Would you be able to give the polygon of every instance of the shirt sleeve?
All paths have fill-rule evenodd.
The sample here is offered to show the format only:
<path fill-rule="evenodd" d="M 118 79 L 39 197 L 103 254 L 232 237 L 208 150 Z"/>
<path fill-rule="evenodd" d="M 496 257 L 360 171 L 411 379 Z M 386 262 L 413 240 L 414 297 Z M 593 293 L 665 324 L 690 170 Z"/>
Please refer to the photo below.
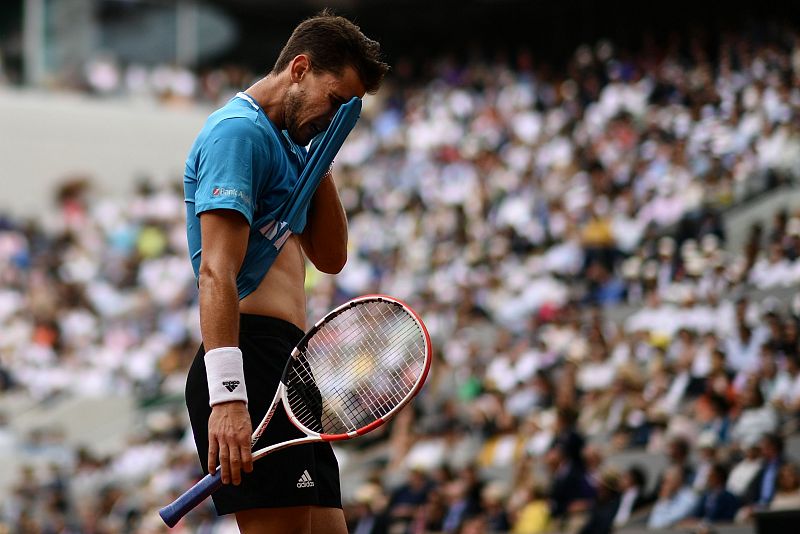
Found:
<path fill-rule="evenodd" d="M 200 153 L 197 176 L 197 188 L 195 196 L 195 215 L 199 216 L 202 212 L 218 209 L 230 209 L 240 212 L 252 226 L 254 210 L 253 200 L 255 191 L 254 160 L 254 149 L 252 140 L 242 136 L 217 135 L 209 138 Z"/>

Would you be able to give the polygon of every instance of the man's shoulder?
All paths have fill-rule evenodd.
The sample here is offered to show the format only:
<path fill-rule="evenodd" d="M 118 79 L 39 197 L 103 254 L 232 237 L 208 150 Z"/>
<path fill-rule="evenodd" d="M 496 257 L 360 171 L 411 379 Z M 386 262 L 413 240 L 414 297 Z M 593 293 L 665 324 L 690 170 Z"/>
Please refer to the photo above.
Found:
<path fill-rule="evenodd" d="M 230 102 L 210 115 L 207 120 L 204 129 L 204 133 L 207 138 L 216 138 L 220 137 L 250 139 L 264 136 L 266 132 L 263 126 L 259 125 L 257 111 L 238 104 L 235 99 Z"/>
<path fill-rule="evenodd" d="M 248 140 L 262 146 L 279 141 L 276 133 L 271 126 L 259 117 L 259 112 L 246 102 L 239 98 L 233 98 L 225 105 L 209 115 L 199 136 L 199 140 L 203 142 L 212 142 L 219 138 Z"/>

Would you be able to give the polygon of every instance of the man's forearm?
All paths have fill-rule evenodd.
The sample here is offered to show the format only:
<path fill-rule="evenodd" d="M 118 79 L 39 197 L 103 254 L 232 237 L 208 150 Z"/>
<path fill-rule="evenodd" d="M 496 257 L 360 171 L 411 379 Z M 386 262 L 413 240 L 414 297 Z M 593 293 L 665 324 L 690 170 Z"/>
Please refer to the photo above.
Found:
<path fill-rule="evenodd" d="M 199 280 L 199 301 L 201 334 L 206 352 L 219 347 L 237 347 L 239 334 L 239 311 L 238 294 L 235 276 L 215 276 L 214 274 L 201 272 Z"/>
<path fill-rule="evenodd" d="M 342 269 L 346 261 L 348 236 L 346 215 L 340 199 L 332 176 L 328 173 L 319 184 L 311 203 L 306 228 L 303 234 L 303 245 L 306 253 L 317 268 L 328 273 L 336 273 Z"/>

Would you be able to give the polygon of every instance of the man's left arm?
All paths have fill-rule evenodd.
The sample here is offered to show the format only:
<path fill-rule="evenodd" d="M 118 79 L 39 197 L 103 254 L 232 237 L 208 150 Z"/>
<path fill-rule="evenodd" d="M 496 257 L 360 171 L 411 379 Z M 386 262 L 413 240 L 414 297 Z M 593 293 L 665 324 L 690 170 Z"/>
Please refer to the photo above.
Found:
<path fill-rule="evenodd" d="M 305 253 L 318 270 L 329 274 L 335 274 L 341 271 L 347 261 L 347 244 L 348 236 L 346 215 L 330 171 L 321 181 L 310 203 L 306 226 L 300 237 L 301 244 Z"/>

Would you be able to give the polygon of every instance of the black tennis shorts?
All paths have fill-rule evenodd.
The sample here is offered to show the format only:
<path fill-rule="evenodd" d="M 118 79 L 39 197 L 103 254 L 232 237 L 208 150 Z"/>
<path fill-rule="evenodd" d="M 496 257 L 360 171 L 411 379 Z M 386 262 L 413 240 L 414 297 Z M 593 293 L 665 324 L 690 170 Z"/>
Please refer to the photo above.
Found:
<path fill-rule="evenodd" d="M 342 507 L 338 464 L 329 443 L 315 443 L 289 447 L 270 454 L 255 462 L 253 473 L 243 473 L 240 486 L 225 485 L 212 495 L 218 515 L 228 514 L 247 509 L 301 506 Z M 243 354 L 244 372 L 248 395 L 248 409 L 254 427 L 261 421 L 273 398 L 291 351 L 305 333 L 291 323 L 271 317 L 242 314 L 240 318 L 240 348 Z M 188 373 L 186 388 L 186 400 L 193 433 L 203 471 L 207 473 L 209 401 L 203 346 L 201 346 Z M 302 437 L 303 433 L 291 424 L 281 404 L 253 449 L 260 449 L 268 445 Z"/>

